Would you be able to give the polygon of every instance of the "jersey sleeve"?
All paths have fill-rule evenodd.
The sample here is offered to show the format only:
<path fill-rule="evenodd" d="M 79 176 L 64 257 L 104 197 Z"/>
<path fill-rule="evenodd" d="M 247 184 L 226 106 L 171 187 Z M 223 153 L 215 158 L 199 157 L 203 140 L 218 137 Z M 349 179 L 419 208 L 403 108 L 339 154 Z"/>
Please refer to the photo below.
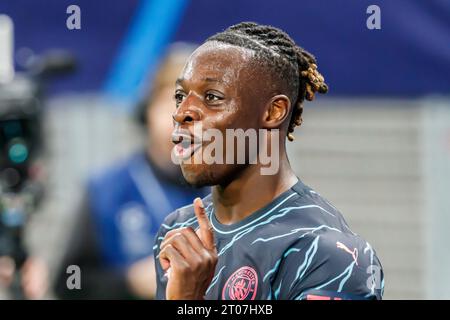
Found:
<path fill-rule="evenodd" d="M 381 299 L 384 285 L 382 267 L 373 249 L 368 243 L 356 236 L 331 232 L 327 234 L 315 235 L 299 240 L 284 252 L 277 274 L 272 283 L 272 298 L 278 299 L 301 300 L 305 299 L 310 300 Z"/>

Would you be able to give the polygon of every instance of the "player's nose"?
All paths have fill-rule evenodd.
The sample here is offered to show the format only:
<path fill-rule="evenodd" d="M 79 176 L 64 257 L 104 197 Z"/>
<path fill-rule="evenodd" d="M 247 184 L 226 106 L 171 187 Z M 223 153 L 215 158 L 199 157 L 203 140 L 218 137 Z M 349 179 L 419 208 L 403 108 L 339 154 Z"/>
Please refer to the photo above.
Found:
<path fill-rule="evenodd" d="M 191 105 L 185 100 L 176 110 L 172 117 L 175 122 L 176 123 L 182 125 L 201 120 L 201 115 L 199 111 L 195 107 Z"/>
<path fill-rule="evenodd" d="M 190 111 L 188 110 L 184 112 L 180 112 L 176 111 L 173 115 L 172 117 L 175 122 L 176 123 L 181 125 L 195 122 L 200 120 L 200 117 L 198 113 L 194 111 Z"/>

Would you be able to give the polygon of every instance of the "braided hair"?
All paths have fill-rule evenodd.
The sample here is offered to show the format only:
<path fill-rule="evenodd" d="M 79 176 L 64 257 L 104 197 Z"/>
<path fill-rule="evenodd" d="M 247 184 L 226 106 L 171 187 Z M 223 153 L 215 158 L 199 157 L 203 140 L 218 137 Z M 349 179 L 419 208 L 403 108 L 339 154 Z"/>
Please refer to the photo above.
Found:
<path fill-rule="evenodd" d="M 305 99 L 309 101 L 313 100 L 317 92 L 323 94 L 328 92 L 328 86 L 324 81 L 324 77 L 317 71 L 317 62 L 314 56 L 310 53 L 297 45 L 286 33 L 279 29 L 271 26 L 262 25 L 252 22 L 244 22 L 232 26 L 224 31 L 214 35 L 205 41 L 216 41 L 249 49 L 254 51 L 258 60 L 265 66 L 269 67 L 273 71 L 272 75 L 282 82 L 286 88 L 288 88 L 290 97 L 294 107 L 292 113 L 289 124 L 287 136 L 290 142 L 294 140 L 293 132 L 296 126 L 300 126 L 302 122 L 303 103 Z"/>

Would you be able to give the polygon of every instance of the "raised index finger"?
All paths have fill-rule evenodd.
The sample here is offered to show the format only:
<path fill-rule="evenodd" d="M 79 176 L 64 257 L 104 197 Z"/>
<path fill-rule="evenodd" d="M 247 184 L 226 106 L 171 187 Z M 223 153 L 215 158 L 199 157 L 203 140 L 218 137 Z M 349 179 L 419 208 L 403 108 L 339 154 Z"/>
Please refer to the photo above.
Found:
<path fill-rule="evenodd" d="M 194 200 L 194 211 L 198 221 L 199 225 L 199 237 L 202 242 L 207 249 L 211 250 L 215 249 L 215 241 L 214 237 L 213 228 L 209 220 L 205 209 L 202 201 L 199 197 Z"/>

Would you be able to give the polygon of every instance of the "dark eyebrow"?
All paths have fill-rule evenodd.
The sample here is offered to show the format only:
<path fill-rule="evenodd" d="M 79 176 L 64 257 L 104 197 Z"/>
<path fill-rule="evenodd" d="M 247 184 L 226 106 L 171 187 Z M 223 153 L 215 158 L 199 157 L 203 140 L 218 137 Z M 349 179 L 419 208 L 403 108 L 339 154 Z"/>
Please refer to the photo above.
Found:
<path fill-rule="evenodd" d="M 221 79 L 206 77 L 199 80 L 206 82 L 210 82 L 223 83 L 223 80 Z M 186 80 L 183 78 L 178 78 L 175 83 L 177 85 L 182 85 L 182 83 Z"/>

